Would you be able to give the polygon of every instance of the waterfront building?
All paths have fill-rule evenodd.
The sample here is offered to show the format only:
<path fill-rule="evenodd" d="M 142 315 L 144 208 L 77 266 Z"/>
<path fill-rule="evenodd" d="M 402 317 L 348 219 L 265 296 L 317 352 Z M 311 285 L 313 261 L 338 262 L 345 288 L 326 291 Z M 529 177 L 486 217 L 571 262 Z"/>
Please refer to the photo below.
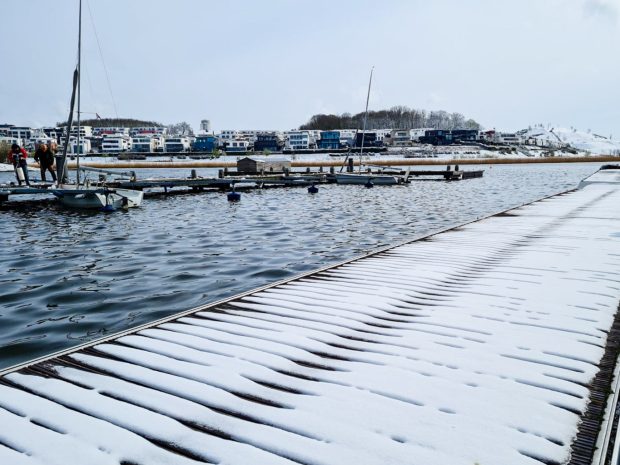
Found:
<path fill-rule="evenodd" d="M 175 153 L 178 152 L 188 152 L 191 147 L 189 138 L 185 136 L 177 136 L 173 137 L 169 137 L 165 138 L 164 144 L 164 148 L 165 152 Z"/>
<path fill-rule="evenodd" d="M 58 143 L 60 143 L 62 138 L 66 135 L 66 129 L 61 127 L 44 127 L 40 129 L 45 135 L 48 139 L 54 140 Z"/>
<path fill-rule="evenodd" d="M 463 130 L 426 130 L 424 136 L 419 139 L 421 143 L 425 143 L 435 145 L 450 145 L 454 143 L 469 142 L 479 140 L 480 136 L 478 130 L 461 129 Z"/>
<path fill-rule="evenodd" d="M 80 142 L 78 147 L 78 137 L 70 137 L 69 142 L 68 153 L 75 154 L 86 154 L 91 153 L 92 149 L 92 145 L 90 139 L 80 138 Z"/>
<path fill-rule="evenodd" d="M 316 136 L 314 131 L 300 130 L 296 130 L 294 131 L 290 131 L 287 133 L 288 139 L 286 145 L 286 149 L 295 151 L 300 150 L 316 149 Z M 318 131 L 319 135 L 320 137 L 320 131 Z"/>
<path fill-rule="evenodd" d="M 340 137 L 340 131 L 321 131 L 319 139 L 316 146 L 320 149 L 337 149 L 341 148 Z"/>
<path fill-rule="evenodd" d="M 123 152 L 127 151 L 130 147 L 130 141 L 127 135 L 123 134 L 104 134 L 101 144 L 101 153 L 116 153 Z"/>
<path fill-rule="evenodd" d="M 256 139 L 253 145 L 255 152 L 262 152 L 266 151 L 275 152 L 280 152 L 284 145 L 282 138 L 280 134 L 276 132 L 266 132 L 257 134 Z"/>
<path fill-rule="evenodd" d="M 218 138 L 219 144 L 222 145 L 226 142 L 231 140 L 236 139 L 239 137 L 239 131 L 235 130 L 224 130 L 220 132 L 221 133 L 217 136 Z"/>
<path fill-rule="evenodd" d="M 509 144 L 518 145 L 523 142 L 521 135 L 514 133 L 510 133 L 493 130 L 488 130 L 480 133 L 480 139 L 495 143 L 502 144 Z"/>
<path fill-rule="evenodd" d="M 129 136 L 129 128 L 125 127 L 95 127 L 92 132 L 94 136 L 113 135 L 124 135 Z"/>
<path fill-rule="evenodd" d="M 135 127 L 129 129 L 129 136 L 140 135 L 165 135 L 167 132 L 167 128 L 162 126 L 151 126 L 147 127 Z"/>
<path fill-rule="evenodd" d="M 396 147 L 410 146 L 412 143 L 412 139 L 411 130 L 407 129 L 397 129 L 391 131 L 389 139 L 389 145 Z"/>
<path fill-rule="evenodd" d="M 364 148 L 378 147 L 383 147 L 383 141 L 377 139 L 377 132 L 373 131 L 369 131 L 363 132 L 361 131 L 357 133 L 355 143 L 355 147 L 358 148 L 362 147 L 362 139 Z M 385 133 L 382 134 L 385 136 Z"/>
<path fill-rule="evenodd" d="M 355 135 L 357 131 L 352 129 L 346 129 L 344 130 L 339 130 L 340 136 L 340 141 L 341 147 L 351 147 L 354 145 L 355 139 Z"/>
<path fill-rule="evenodd" d="M 196 137 L 192 145 L 192 150 L 199 152 L 206 152 L 213 153 L 217 148 L 218 144 L 218 140 L 214 135 L 208 134 L 200 134 L 196 136 Z"/>
<path fill-rule="evenodd" d="M 80 138 L 84 138 L 93 136 L 93 130 L 92 126 L 80 126 L 80 133 L 79 131 Z M 77 130 L 77 126 L 72 126 L 71 129 L 70 133 L 70 137 L 76 137 L 76 139 L 78 134 Z"/>
<path fill-rule="evenodd" d="M 142 134 L 138 134 L 131 138 L 130 143 L 130 151 L 133 152 L 152 153 L 156 151 L 156 142 L 154 138 L 149 135 Z"/>
<path fill-rule="evenodd" d="M 0 125 L 0 133 L 7 137 L 17 139 L 21 139 L 25 141 L 29 141 L 32 137 L 32 128 L 23 126 L 25 127 L 16 126 L 9 124 Z"/>
<path fill-rule="evenodd" d="M 224 149 L 227 154 L 243 154 L 247 153 L 250 146 L 249 141 L 240 139 L 235 140 L 230 140 L 225 143 Z"/>

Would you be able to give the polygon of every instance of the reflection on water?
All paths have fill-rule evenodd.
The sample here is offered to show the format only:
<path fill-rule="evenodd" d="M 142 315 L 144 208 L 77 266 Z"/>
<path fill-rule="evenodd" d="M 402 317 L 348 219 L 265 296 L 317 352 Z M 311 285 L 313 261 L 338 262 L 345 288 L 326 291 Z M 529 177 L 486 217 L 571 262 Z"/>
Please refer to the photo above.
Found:
<path fill-rule="evenodd" d="M 189 308 L 360 254 L 391 243 L 477 218 L 576 186 L 579 180 L 596 170 L 598 165 L 570 164 L 562 165 L 487 165 L 484 178 L 451 183 L 422 181 L 403 186 L 365 188 L 361 186 L 321 186 L 318 194 L 310 196 L 304 188 L 274 189 L 244 192 L 240 203 L 229 204 L 223 192 L 148 198 L 141 208 L 107 214 L 60 209 L 54 201 L 0 210 L 0 265 L 0 367 L 4 367 L 153 320 Z M 1 173 L 0 183 L 11 178 Z"/>

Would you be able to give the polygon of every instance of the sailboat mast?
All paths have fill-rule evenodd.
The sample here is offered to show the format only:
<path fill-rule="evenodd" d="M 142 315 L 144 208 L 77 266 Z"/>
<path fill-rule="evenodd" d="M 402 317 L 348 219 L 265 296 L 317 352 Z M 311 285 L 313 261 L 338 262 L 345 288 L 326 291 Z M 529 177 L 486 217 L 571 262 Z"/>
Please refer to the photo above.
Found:
<path fill-rule="evenodd" d="M 78 71 L 77 96 L 77 156 L 76 154 L 77 170 L 76 174 L 77 180 L 77 184 L 80 185 L 80 155 L 81 151 L 80 128 L 80 119 L 81 115 L 80 108 L 80 93 L 81 71 L 81 48 L 82 26 L 82 0 L 79 0 L 79 28 L 78 35 L 79 33 L 78 42 L 78 63 L 77 67 Z"/>
<path fill-rule="evenodd" d="M 368 88 L 364 119 L 363 124 L 362 137 L 360 151 L 360 157 L 359 172 L 361 172 L 364 143 L 365 137 L 365 133 L 367 122 L 369 99 L 371 87 L 372 79 L 374 69 L 374 65 L 371 69 Z"/>

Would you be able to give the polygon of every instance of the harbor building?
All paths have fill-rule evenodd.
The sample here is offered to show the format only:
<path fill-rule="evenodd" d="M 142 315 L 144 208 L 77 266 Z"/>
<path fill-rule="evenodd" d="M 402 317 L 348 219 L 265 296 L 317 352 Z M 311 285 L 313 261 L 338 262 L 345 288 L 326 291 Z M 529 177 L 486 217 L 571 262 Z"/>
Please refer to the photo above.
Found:
<path fill-rule="evenodd" d="M 268 157 L 270 158 L 268 159 L 249 157 L 245 157 L 237 162 L 237 172 L 244 174 L 257 174 L 271 172 L 282 172 L 291 168 L 291 161 L 283 158 Z"/>
<path fill-rule="evenodd" d="M 340 137 L 340 131 L 321 131 L 320 138 L 317 143 L 317 147 L 320 149 L 337 149 L 341 148 Z"/>
<path fill-rule="evenodd" d="M 250 145 L 249 141 L 241 139 L 232 140 L 225 143 L 224 151 L 228 154 L 244 154 L 248 152 Z"/>
<path fill-rule="evenodd" d="M 176 136 L 174 137 L 169 137 L 165 138 L 164 147 L 165 152 L 174 153 L 182 152 L 186 152 L 190 151 L 190 139 L 185 136 Z"/>
<path fill-rule="evenodd" d="M 288 135 L 288 141 L 287 139 L 286 149 L 295 151 L 298 150 L 307 150 L 316 148 L 316 140 L 314 132 L 315 131 L 298 130 L 294 131 L 289 131 L 287 135 Z"/>
<path fill-rule="evenodd" d="M 120 134 L 105 134 L 102 139 L 101 146 L 101 153 L 118 153 L 127 151 L 130 147 L 130 141 L 128 135 Z"/>
<path fill-rule="evenodd" d="M 92 133 L 93 137 L 94 136 L 113 135 L 117 135 L 116 134 L 129 136 L 129 128 L 125 127 L 94 127 Z"/>
<path fill-rule="evenodd" d="M 209 134 L 199 134 L 195 139 L 192 145 L 192 150 L 198 152 L 204 152 L 213 153 L 217 149 L 218 143 L 217 137 L 213 135 Z"/>
<path fill-rule="evenodd" d="M 450 145 L 456 143 L 467 142 L 471 142 L 479 140 L 479 132 L 476 130 L 465 129 L 455 130 L 426 130 L 424 136 L 419 139 L 420 142 L 434 145 Z"/>
<path fill-rule="evenodd" d="M 25 141 L 29 141 L 32 137 L 33 130 L 29 127 L 21 126 L 16 126 L 8 124 L 0 125 L 0 135 L 4 135 L 5 137 L 9 137 L 15 139 L 21 139 Z"/>
<path fill-rule="evenodd" d="M 93 135 L 93 130 L 92 126 L 80 126 L 79 129 L 79 134 L 80 138 L 92 137 Z M 77 139 L 78 134 L 77 130 L 78 130 L 76 126 L 75 126 L 71 128 L 70 136 L 76 137 Z"/>
<path fill-rule="evenodd" d="M 383 147 L 383 141 L 377 139 L 377 132 L 361 132 L 361 131 L 357 133 L 355 143 L 355 147 L 358 148 L 362 147 L 362 140 L 363 142 L 363 147 Z"/>
<path fill-rule="evenodd" d="M 262 152 L 266 151 L 275 152 L 280 152 L 284 146 L 284 144 L 281 135 L 276 132 L 266 132 L 257 135 L 256 140 L 254 143 L 254 152 Z"/>

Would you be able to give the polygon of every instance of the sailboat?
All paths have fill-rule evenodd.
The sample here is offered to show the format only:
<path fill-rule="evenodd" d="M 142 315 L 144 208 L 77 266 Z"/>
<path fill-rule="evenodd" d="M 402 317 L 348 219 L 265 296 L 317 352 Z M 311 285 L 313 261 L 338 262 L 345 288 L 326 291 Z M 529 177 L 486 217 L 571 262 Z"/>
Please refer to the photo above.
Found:
<path fill-rule="evenodd" d="M 60 201 L 64 205 L 69 207 L 87 209 L 99 209 L 107 211 L 123 208 L 136 207 L 140 205 L 143 199 L 143 192 L 138 190 L 109 188 L 105 186 L 92 185 L 85 179 L 83 183 L 80 178 L 80 173 L 88 168 L 80 168 L 80 155 L 82 151 L 80 128 L 80 109 L 81 53 L 82 25 L 82 0 L 79 1 L 78 56 L 77 66 L 73 74 L 73 84 L 69 116 L 67 124 L 67 131 L 62 155 L 57 162 L 58 180 L 59 186 L 51 191 Z M 77 148 L 76 161 L 77 165 L 76 178 L 77 182 L 73 184 L 67 183 L 67 153 L 73 118 L 76 93 L 77 95 Z"/>
<path fill-rule="evenodd" d="M 350 184 L 365 185 L 369 187 L 376 185 L 392 185 L 397 184 L 401 181 L 398 177 L 386 175 L 380 175 L 364 174 L 360 173 L 357 174 L 353 173 L 336 173 L 336 182 L 339 184 Z M 368 87 L 366 105 L 363 126 L 359 159 L 359 167 L 361 172 L 362 162 L 368 111 L 369 99 L 371 87 L 374 67 L 371 69 Z M 348 161 L 348 154 L 344 164 Z"/>

